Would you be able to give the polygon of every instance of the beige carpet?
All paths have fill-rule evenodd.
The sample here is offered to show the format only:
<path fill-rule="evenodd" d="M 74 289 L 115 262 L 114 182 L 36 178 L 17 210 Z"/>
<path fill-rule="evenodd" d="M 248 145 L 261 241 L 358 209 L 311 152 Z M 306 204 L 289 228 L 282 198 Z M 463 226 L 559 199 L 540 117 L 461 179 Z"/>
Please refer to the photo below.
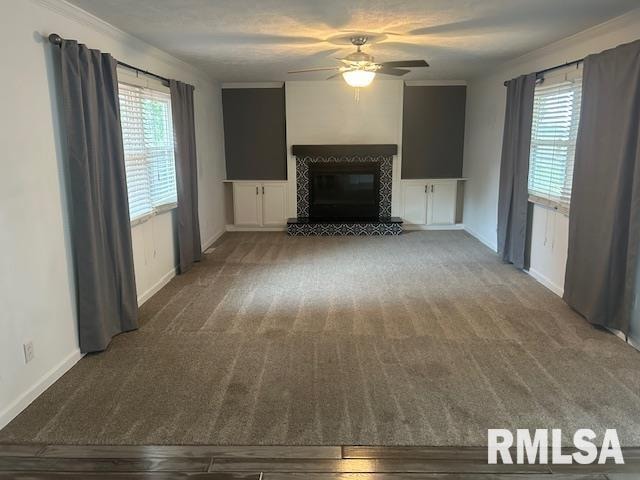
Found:
<path fill-rule="evenodd" d="M 495 254 L 464 232 L 415 232 L 396 237 L 289 237 L 282 233 L 227 233 L 209 256 L 189 273 L 175 279 L 142 308 L 143 326 L 139 331 L 117 337 L 107 352 L 86 357 L 0 433 L 0 441 L 87 444 L 334 444 L 485 445 L 487 428 L 561 428 L 572 435 L 575 428 L 617 428 L 624 446 L 640 445 L 640 354 L 612 335 L 591 327 L 556 296 L 525 274 L 499 261 Z"/>

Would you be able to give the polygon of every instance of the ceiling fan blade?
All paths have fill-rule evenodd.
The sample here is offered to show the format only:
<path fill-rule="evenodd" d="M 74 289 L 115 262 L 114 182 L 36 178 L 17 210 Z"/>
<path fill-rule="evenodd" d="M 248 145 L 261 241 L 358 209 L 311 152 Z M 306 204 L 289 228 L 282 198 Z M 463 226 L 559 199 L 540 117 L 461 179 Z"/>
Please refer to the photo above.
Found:
<path fill-rule="evenodd" d="M 321 67 L 305 69 L 291 71 L 287 72 L 290 74 L 297 73 L 302 73 L 319 71 L 323 71 L 336 70 L 340 68 L 336 66 L 334 67 Z"/>
<path fill-rule="evenodd" d="M 327 80 L 328 80 L 338 77 L 342 75 L 342 72 L 339 72 L 335 74 L 328 77 Z"/>
<path fill-rule="evenodd" d="M 391 68 L 387 66 L 383 66 L 383 67 L 377 70 L 376 73 L 389 75 L 398 76 L 402 76 L 408 73 L 410 73 L 410 70 L 403 69 Z"/>
<path fill-rule="evenodd" d="M 429 64 L 424 60 L 406 60 L 402 61 L 397 61 L 383 62 L 379 65 L 390 67 L 406 67 L 410 68 L 415 67 L 429 67 Z"/>

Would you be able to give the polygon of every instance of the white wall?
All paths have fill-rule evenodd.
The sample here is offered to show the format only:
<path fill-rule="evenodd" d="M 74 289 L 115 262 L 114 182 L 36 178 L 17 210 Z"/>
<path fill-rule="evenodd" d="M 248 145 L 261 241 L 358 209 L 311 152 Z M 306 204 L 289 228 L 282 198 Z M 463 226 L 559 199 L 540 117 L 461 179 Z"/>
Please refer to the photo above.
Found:
<path fill-rule="evenodd" d="M 467 230 L 492 248 L 496 249 L 497 208 L 499 175 L 506 92 L 503 82 L 514 77 L 570 61 L 640 38 L 640 10 L 635 10 L 627 14 L 525 55 L 509 62 L 494 70 L 491 74 L 470 80 L 467 89 L 467 121 L 465 139 L 464 175 L 466 177 L 464 223 Z M 549 212 L 541 207 L 534 207 L 531 273 L 557 293 L 561 294 L 564 282 L 568 230 L 567 217 L 559 213 Z"/>
<path fill-rule="evenodd" d="M 529 268 L 529 273 L 540 282 L 559 296 L 563 296 L 565 271 L 568 249 L 568 235 L 569 223 L 568 216 L 546 207 L 538 205 L 533 206 L 531 253 L 531 264 Z"/>
<path fill-rule="evenodd" d="M 64 182 L 59 110 L 52 47 L 45 38 L 52 31 L 112 54 L 118 59 L 165 76 L 195 84 L 195 104 L 201 234 L 205 246 L 224 230 L 224 200 L 222 182 L 225 173 L 219 87 L 200 71 L 148 45 L 61 1 L 55 0 L 4 0 L 0 26 L 6 41 L 0 42 L 3 84 L 0 95 L 3 114 L 0 118 L 0 139 L 3 151 L 3 170 L 0 181 L 0 271 L 0 429 L 80 358 L 76 328 L 74 284 Z M 165 213 L 133 229 L 135 263 L 139 294 L 146 295 L 173 271 L 175 264 L 172 213 Z M 22 344 L 32 339 L 35 349 L 35 359 L 28 364 L 24 363 Z"/>
<path fill-rule="evenodd" d="M 398 187 L 400 173 L 402 126 L 403 80 L 375 80 L 369 87 L 360 89 L 360 100 L 356 102 L 353 88 L 348 86 L 341 78 L 335 81 L 294 81 L 285 83 L 286 105 L 288 166 L 287 170 L 290 187 L 289 196 L 289 216 L 296 217 L 295 159 L 291 154 L 291 146 L 295 144 L 398 144 L 399 154 L 394 159 L 393 173 L 392 214 L 398 215 L 397 199 L 399 198 Z"/>
<path fill-rule="evenodd" d="M 132 227 L 132 242 L 136 285 L 138 297 L 138 304 L 141 305 L 158 291 L 176 275 L 176 267 L 178 262 L 177 253 L 177 239 L 175 233 L 176 211 L 172 210 L 150 218 L 146 221 Z"/>

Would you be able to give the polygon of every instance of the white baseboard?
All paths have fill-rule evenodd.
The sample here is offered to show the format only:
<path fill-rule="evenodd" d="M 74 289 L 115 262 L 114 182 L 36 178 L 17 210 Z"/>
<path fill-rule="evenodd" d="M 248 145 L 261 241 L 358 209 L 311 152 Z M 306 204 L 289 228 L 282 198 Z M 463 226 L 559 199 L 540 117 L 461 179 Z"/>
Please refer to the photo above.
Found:
<path fill-rule="evenodd" d="M 203 252 L 213 245 L 221 236 L 225 233 L 226 229 L 221 229 L 212 236 L 207 240 L 204 243 L 201 248 Z"/>
<path fill-rule="evenodd" d="M 80 360 L 84 356 L 78 348 L 72 352 L 63 360 L 47 372 L 29 389 L 23 393 L 7 407 L 0 412 L 0 429 L 3 428 L 21 412 L 26 408 L 39 396 Z"/>
<path fill-rule="evenodd" d="M 21 395 L 7 407 L 0 412 L 0 429 L 3 428 L 48 388 L 54 383 L 82 358 L 83 354 L 77 349 L 71 353 L 63 360 L 42 376 L 35 385 Z M 149 299 L 169 282 L 177 273 L 177 269 L 174 268 L 161 277 L 161 279 L 145 292 L 138 296 L 138 305 L 141 305 Z M 203 250 L 212 245 L 225 231 L 223 230 L 218 232 L 205 242 Z"/>
<path fill-rule="evenodd" d="M 444 225 L 431 225 L 409 224 L 403 224 L 403 230 L 410 231 L 416 231 L 420 230 L 429 231 L 457 230 L 464 230 L 464 224 Z"/>
<path fill-rule="evenodd" d="M 267 227 L 265 226 L 239 226 L 231 224 L 227 224 L 226 227 L 226 231 L 231 232 L 261 232 L 259 231 L 268 232 L 277 232 L 286 231 L 288 227 L 284 226 Z"/>
<path fill-rule="evenodd" d="M 640 352 L 640 341 L 632 337 L 628 337 L 628 339 L 627 343 L 637 350 L 639 350 Z"/>
<path fill-rule="evenodd" d="M 138 296 L 138 305 L 140 306 L 152 297 L 156 293 L 171 281 L 177 274 L 178 268 L 176 267 L 166 273 L 150 288 Z M 208 248 L 226 232 L 223 230 L 218 232 L 211 237 L 203 244 L 202 249 L 203 251 Z"/>
<path fill-rule="evenodd" d="M 530 268 L 529 270 L 525 270 L 527 273 L 540 283 L 546 287 L 557 295 L 562 298 L 563 294 L 563 287 L 556 284 L 547 277 L 536 270 Z"/>
<path fill-rule="evenodd" d="M 628 344 L 635 349 L 640 351 L 640 342 L 632 337 L 630 336 L 625 337 L 624 333 L 618 330 L 607 328 L 610 332 Z"/>
<path fill-rule="evenodd" d="M 174 268 L 163 275 L 158 282 L 157 282 L 145 292 L 138 296 L 138 306 L 140 306 L 148 300 L 156 293 L 166 285 L 176 276 L 177 272 L 177 268 Z"/>
<path fill-rule="evenodd" d="M 464 229 L 467 232 L 478 240 L 493 251 L 497 253 L 497 246 L 496 242 L 492 241 L 491 241 L 485 237 L 479 234 L 468 226 L 465 226 Z"/>
<path fill-rule="evenodd" d="M 287 230 L 286 226 L 271 227 L 255 226 L 240 226 L 229 224 L 226 227 L 226 231 L 231 232 L 257 232 L 261 231 L 268 232 L 278 232 Z M 447 225 L 427 225 L 403 224 L 403 229 L 408 231 L 415 230 L 464 230 L 465 228 L 463 224 Z"/>

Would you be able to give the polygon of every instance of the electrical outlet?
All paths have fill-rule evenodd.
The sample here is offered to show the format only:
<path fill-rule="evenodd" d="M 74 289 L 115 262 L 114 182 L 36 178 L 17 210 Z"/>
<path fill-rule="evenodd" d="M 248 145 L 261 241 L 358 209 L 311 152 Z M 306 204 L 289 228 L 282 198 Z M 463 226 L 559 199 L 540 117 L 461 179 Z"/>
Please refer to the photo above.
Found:
<path fill-rule="evenodd" d="M 34 348 L 33 341 L 30 340 L 23 344 L 24 355 L 25 359 L 25 363 L 28 363 L 33 360 L 35 353 Z"/>

